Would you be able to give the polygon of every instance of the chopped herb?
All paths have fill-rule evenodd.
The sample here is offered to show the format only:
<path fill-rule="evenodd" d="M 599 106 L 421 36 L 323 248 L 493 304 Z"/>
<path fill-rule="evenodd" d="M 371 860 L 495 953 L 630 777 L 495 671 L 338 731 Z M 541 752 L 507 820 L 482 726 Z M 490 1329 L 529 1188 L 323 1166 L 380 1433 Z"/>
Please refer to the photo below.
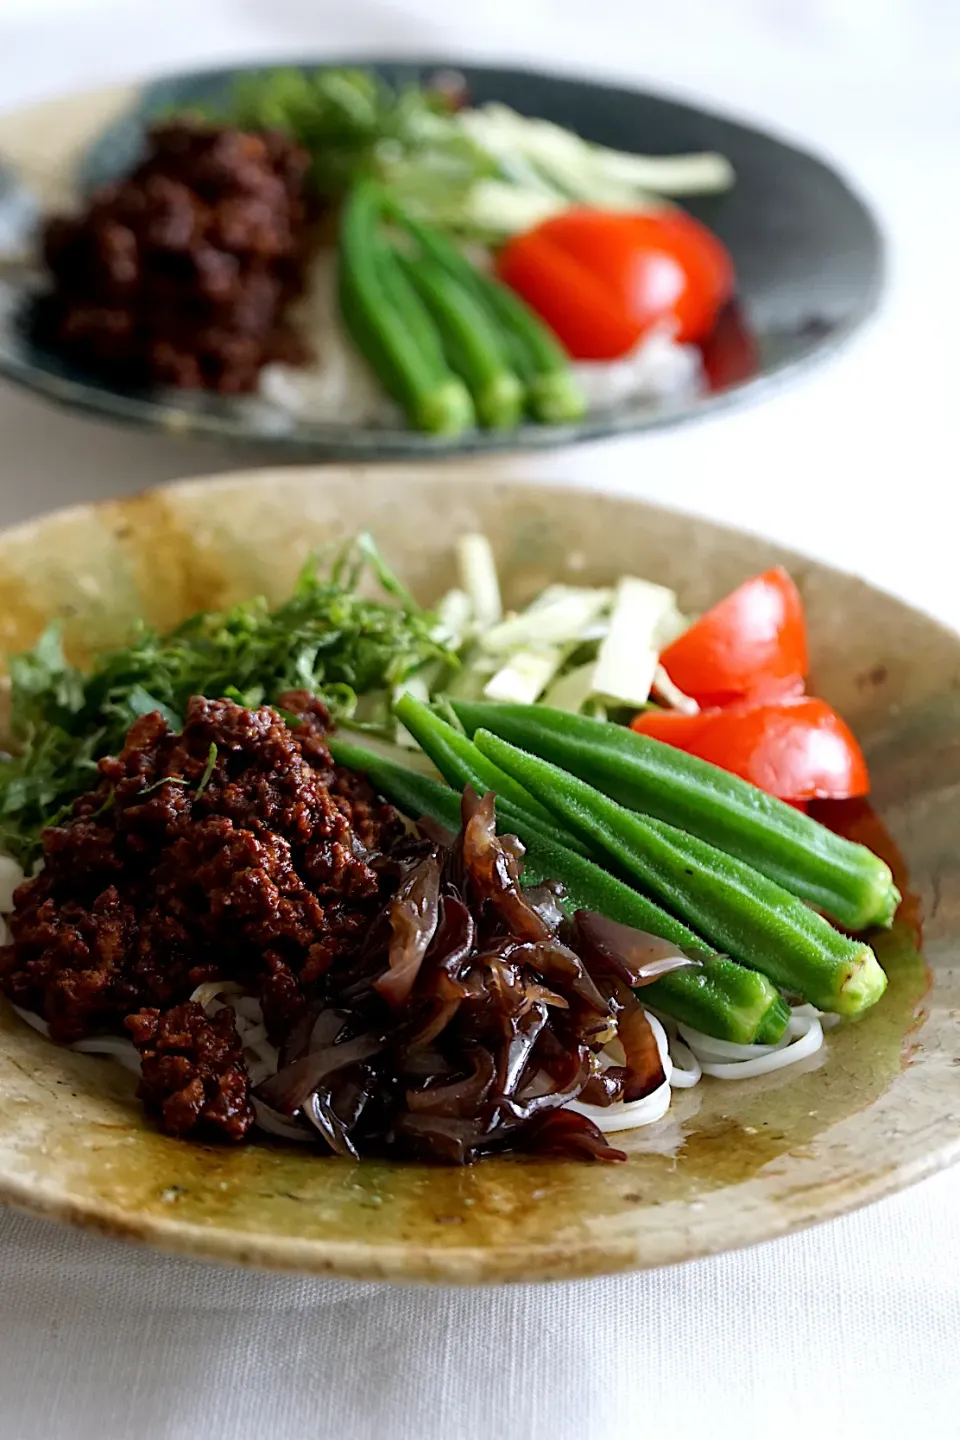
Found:
<path fill-rule="evenodd" d="M 218 748 L 216 742 L 211 742 L 206 763 L 195 793 L 197 797 L 204 791 L 212 775 L 216 763 L 218 752 Z"/>
<path fill-rule="evenodd" d="M 153 782 L 142 790 L 138 792 L 138 799 L 148 795 L 156 791 L 166 784 L 170 784 L 184 786 L 188 784 L 187 780 L 183 777 L 169 775 L 165 775 Z"/>
<path fill-rule="evenodd" d="M 355 717 L 361 697 L 363 727 L 392 734 L 390 702 L 396 688 L 425 667 L 440 671 L 456 662 L 451 652 L 434 637 L 435 616 L 419 607 L 385 563 L 368 535 L 344 544 L 324 573 L 314 557 L 300 574 L 290 598 L 272 610 L 264 598 L 251 599 L 226 611 L 197 613 L 166 635 L 140 624 L 127 645 L 102 654 L 87 674 L 66 662 L 58 624 L 48 628 L 31 651 L 13 658 L 10 665 L 12 758 L 0 762 L 0 845 L 27 866 L 37 856 L 41 829 L 68 816 L 74 799 L 96 784 L 98 759 L 121 749 L 129 726 L 143 714 L 159 711 L 172 729 L 179 731 L 190 696 L 227 697 L 251 707 L 276 698 L 288 689 L 304 689 L 318 696 L 338 721 Z M 378 589 L 379 599 L 361 593 L 361 587 Z"/>

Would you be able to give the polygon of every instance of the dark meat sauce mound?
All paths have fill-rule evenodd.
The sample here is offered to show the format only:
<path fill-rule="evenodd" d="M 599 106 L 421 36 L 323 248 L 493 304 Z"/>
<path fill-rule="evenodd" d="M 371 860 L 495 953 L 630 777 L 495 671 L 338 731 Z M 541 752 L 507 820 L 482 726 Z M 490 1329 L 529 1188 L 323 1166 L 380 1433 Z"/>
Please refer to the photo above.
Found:
<path fill-rule="evenodd" d="M 306 353 L 285 322 L 285 307 L 301 287 L 309 237 L 303 184 L 310 162 L 306 152 L 281 133 L 255 133 L 178 120 L 151 129 L 145 156 L 131 174 L 95 191 L 82 215 L 51 218 L 46 227 L 42 251 L 54 285 L 36 308 L 37 338 L 81 364 L 127 386 L 161 385 L 235 393 L 254 389 L 261 366 L 272 360 L 302 361 Z"/>
<path fill-rule="evenodd" d="M 191 699 L 180 735 L 156 712 L 135 722 L 119 755 L 100 760 L 98 786 L 75 802 L 72 819 L 44 831 L 44 867 L 15 892 L 11 943 L 0 954 L 3 990 L 16 1005 L 45 1018 L 52 1039 L 69 1044 L 96 1033 L 128 1034 L 141 1056 L 140 1097 L 164 1130 L 177 1136 L 240 1142 L 254 1126 L 346 1156 L 388 1155 L 466 1164 L 491 1150 L 524 1149 L 592 1160 L 623 1160 L 591 1118 L 566 1108 L 573 1099 L 598 1107 L 641 1099 L 667 1082 L 657 1042 L 635 989 L 669 969 L 696 964 L 667 944 L 587 911 L 570 916 L 553 881 L 524 887 L 520 842 L 497 834 L 494 797 L 464 790 L 457 836 L 423 820 L 415 832 L 359 776 L 336 767 L 325 742 L 326 712 L 310 695 L 281 695 L 277 708 L 245 709 L 228 700 Z M 197 986 L 229 982 L 257 1000 L 275 1052 L 253 1094 L 246 1056 L 261 1051 L 245 1048 L 237 1012 L 210 991 L 193 1000 Z"/>
<path fill-rule="evenodd" d="M 142 1056 L 141 1097 L 165 1129 L 175 1134 L 240 1141 L 254 1123 L 248 1081 L 231 1009 L 209 1017 L 188 997 L 203 982 L 229 977 L 260 998 L 270 1039 L 279 1044 L 301 1015 L 310 989 L 334 963 L 353 953 L 381 904 L 381 882 L 368 860 L 403 831 L 397 812 L 376 800 L 364 781 L 334 765 L 323 739 L 326 712 L 303 693 L 281 696 L 282 709 L 303 717 L 294 729 L 271 707 L 247 710 L 227 700 L 191 699 L 182 734 L 173 734 L 160 714 L 147 714 L 132 726 L 121 754 L 101 760 L 99 784 L 76 802 L 72 820 L 44 832 L 44 869 L 17 890 L 11 925 L 14 942 L 0 954 L 3 989 L 12 1002 L 45 1018 L 53 1039 L 65 1043 L 103 1031 L 130 1034 Z"/>

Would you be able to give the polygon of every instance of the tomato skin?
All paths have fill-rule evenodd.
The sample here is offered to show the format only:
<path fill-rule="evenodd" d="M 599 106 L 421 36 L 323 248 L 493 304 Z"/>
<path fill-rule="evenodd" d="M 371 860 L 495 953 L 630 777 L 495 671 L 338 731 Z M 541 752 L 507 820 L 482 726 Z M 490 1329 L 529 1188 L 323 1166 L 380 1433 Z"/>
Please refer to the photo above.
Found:
<path fill-rule="evenodd" d="M 547 322 L 571 357 L 580 360 L 610 360 L 629 353 L 639 341 L 641 329 L 621 308 L 598 275 L 584 268 L 553 241 L 531 232 L 509 243 L 499 254 L 497 264 L 498 277 L 524 299 L 529 306 Z"/>
<path fill-rule="evenodd" d="M 783 800 L 844 799 L 869 793 L 869 776 L 861 749 L 844 721 L 826 702 L 812 697 L 798 696 L 776 701 L 738 704 L 690 716 L 668 711 L 644 711 L 634 718 L 631 728 L 726 769 Z"/>
<path fill-rule="evenodd" d="M 781 567 L 776 567 L 747 581 L 708 611 L 661 654 L 661 663 L 680 690 L 694 698 L 703 708 L 727 705 L 748 698 L 763 698 L 801 692 L 809 663 L 806 624 L 801 597 L 790 575 Z"/>
<path fill-rule="evenodd" d="M 734 292 L 734 273 L 731 258 L 717 236 L 681 210 L 638 214 L 575 208 L 550 218 L 504 245 L 497 258 L 497 274 L 545 319 L 574 359 L 609 360 L 628 354 L 652 325 L 672 321 L 677 339 L 684 343 L 697 343 L 710 335 L 720 310 Z"/>

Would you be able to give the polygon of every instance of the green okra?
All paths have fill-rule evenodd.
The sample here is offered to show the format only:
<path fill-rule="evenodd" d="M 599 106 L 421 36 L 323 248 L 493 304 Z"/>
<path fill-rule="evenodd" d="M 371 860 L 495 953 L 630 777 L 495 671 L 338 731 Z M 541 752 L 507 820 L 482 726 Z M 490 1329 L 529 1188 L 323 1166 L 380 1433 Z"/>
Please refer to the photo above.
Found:
<path fill-rule="evenodd" d="M 664 821 L 739 859 L 854 932 L 892 922 L 900 897 L 888 865 L 868 848 L 845 839 L 794 808 L 712 764 L 622 726 L 541 706 L 499 704 L 454 700 L 454 710 L 469 735 L 481 727 L 578 777 L 625 807 Z"/>
<path fill-rule="evenodd" d="M 870 946 L 840 933 L 801 900 L 742 861 L 667 823 L 630 811 L 570 773 L 503 740 L 481 728 L 473 736 L 479 749 L 532 793 L 591 845 L 602 847 L 623 872 L 722 951 L 769 976 L 778 985 L 826 1011 L 854 1017 L 876 1002 L 886 989 L 886 977 Z"/>
<path fill-rule="evenodd" d="M 465 383 L 472 397 L 480 425 L 492 429 L 509 429 L 520 423 L 525 389 L 512 367 L 497 326 L 470 292 L 428 256 L 408 257 L 401 254 L 396 257 L 406 276 L 426 307 L 437 328 L 449 364 Z"/>
<path fill-rule="evenodd" d="M 413 427 L 437 434 L 458 434 L 474 422 L 473 404 L 462 380 L 447 365 L 437 330 L 425 306 L 404 275 L 397 260 L 379 232 L 383 206 L 375 183 L 360 179 L 345 202 L 341 224 L 339 258 L 339 298 L 342 315 L 353 340 L 388 392 L 403 406 Z"/>

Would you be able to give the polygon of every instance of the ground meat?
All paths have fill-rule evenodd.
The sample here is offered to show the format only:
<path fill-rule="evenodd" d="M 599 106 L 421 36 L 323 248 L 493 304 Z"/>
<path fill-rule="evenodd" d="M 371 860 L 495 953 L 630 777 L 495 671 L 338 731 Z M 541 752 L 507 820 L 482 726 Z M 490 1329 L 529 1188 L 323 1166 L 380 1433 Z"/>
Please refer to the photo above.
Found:
<path fill-rule="evenodd" d="M 255 1115 L 248 1093 L 248 1079 L 233 1010 L 226 1006 L 210 1018 L 198 1004 L 187 1002 L 162 1013 L 155 1009 L 144 1009 L 126 1018 L 126 1026 L 141 1055 L 141 1080 L 138 1093 L 149 1112 L 159 1118 L 165 1131 L 178 1137 L 213 1138 L 241 1141 L 254 1123 Z"/>
<path fill-rule="evenodd" d="M 55 284 L 36 310 L 38 336 L 80 363 L 95 367 L 127 385 L 160 384 L 233 393 L 254 388 L 260 368 L 270 359 L 304 359 L 302 347 L 284 323 L 285 307 L 301 286 L 308 243 L 304 182 L 310 157 L 287 137 L 178 121 L 151 129 L 146 156 L 129 177 L 98 189 L 81 216 L 52 218 L 44 233 L 44 258 Z"/>
<path fill-rule="evenodd" d="M 330 718 L 325 706 L 311 693 L 303 690 L 286 692 L 278 699 L 278 705 L 284 712 L 298 717 L 300 724 L 296 732 L 300 741 L 303 754 L 322 775 L 325 784 L 338 807 L 349 820 L 354 834 L 368 850 L 387 849 L 402 835 L 403 827 L 396 810 L 373 791 L 363 775 L 334 765 L 325 737 L 330 727 Z"/>
<path fill-rule="evenodd" d="M 54 1039 L 68 1043 L 100 1029 L 122 1033 L 126 1018 L 140 1013 L 133 1029 L 139 1043 L 157 1051 L 144 1073 L 147 1097 L 164 1125 L 178 1133 L 197 1124 L 236 1132 L 235 1117 L 245 1114 L 245 1086 L 238 1088 L 242 1064 L 216 1026 L 220 1051 L 184 1019 L 184 1003 L 202 981 L 231 978 L 260 996 L 270 1037 L 279 1044 L 303 1011 L 312 988 L 336 962 L 352 956 L 383 901 L 383 880 L 369 861 L 403 829 L 394 810 L 374 800 L 367 786 L 334 767 L 323 738 L 325 712 L 304 696 L 285 696 L 304 720 L 290 726 L 269 706 L 250 711 L 227 700 L 191 699 L 182 733 L 173 733 L 158 712 L 136 721 L 120 754 L 101 761 L 98 787 L 76 802 L 72 820 L 44 832 L 44 869 L 18 889 L 11 921 L 13 944 L 0 953 L 3 988 L 13 1002 L 46 1018 Z M 216 1076 L 224 1077 L 226 1090 L 210 1089 Z M 174 1038 L 191 1035 L 187 1049 Z M 152 1032 L 143 1015 L 158 1021 Z"/>

